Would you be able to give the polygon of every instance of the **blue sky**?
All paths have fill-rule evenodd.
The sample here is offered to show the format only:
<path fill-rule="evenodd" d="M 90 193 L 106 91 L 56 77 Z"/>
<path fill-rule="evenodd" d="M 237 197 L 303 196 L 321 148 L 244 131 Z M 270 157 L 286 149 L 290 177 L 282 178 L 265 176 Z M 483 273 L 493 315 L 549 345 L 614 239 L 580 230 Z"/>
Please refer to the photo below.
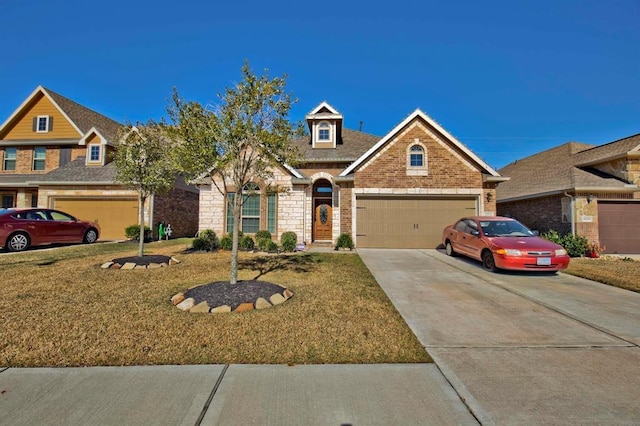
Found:
<path fill-rule="evenodd" d="M 303 2 L 135 1 L 112 0 L 108 2 L 0 0 L 0 122 L 4 121 L 39 84 L 119 121 L 143 121 L 162 117 L 174 86 L 185 99 L 208 103 L 215 102 L 217 94 L 240 79 L 241 64 L 247 59 L 258 75 L 267 67 L 271 76 L 289 74 L 288 89 L 300 100 L 292 109 L 292 119 L 300 120 L 319 103 L 326 100 L 344 115 L 346 127 L 356 129 L 363 120 L 363 130 L 382 137 L 418 107 L 424 111 L 489 164 L 498 169 L 515 160 L 571 140 L 601 145 L 640 132 L 640 2 L 634 0 L 439 1 L 369 2 L 332 1 Z"/>

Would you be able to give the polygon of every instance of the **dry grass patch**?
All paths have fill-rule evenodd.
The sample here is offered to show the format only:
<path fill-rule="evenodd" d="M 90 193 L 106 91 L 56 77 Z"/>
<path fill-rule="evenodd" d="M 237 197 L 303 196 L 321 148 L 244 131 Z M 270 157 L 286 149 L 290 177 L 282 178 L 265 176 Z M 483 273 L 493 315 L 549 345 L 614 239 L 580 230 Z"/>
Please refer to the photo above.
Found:
<path fill-rule="evenodd" d="M 240 279 L 259 279 L 288 287 L 296 294 L 291 300 L 272 308 L 238 314 L 194 314 L 180 311 L 169 303 L 170 296 L 189 287 L 228 279 L 229 253 L 184 253 L 185 241 L 174 241 L 147 244 L 148 254 L 173 255 L 181 261 L 180 265 L 146 270 L 102 270 L 99 265 L 116 257 L 135 255 L 137 248 L 126 244 L 79 246 L 0 256 L 2 283 L 0 338 L 0 366 L 60 366 L 245 363 L 401 363 L 430 362 L 428 356 L 357 255 L 322 254 L 318 253 L 280 256 L 241 255 Z"/>
<path fill-rule="evenodd" d="M 576 258 L 572 259 L 566 272 L 570 274 L 606 284 L 637 292 L 640 292 L 640 262 L 629 259 L 622 259 L 612 256 L 605 256 L 597 259 L 587 258 Z"/>

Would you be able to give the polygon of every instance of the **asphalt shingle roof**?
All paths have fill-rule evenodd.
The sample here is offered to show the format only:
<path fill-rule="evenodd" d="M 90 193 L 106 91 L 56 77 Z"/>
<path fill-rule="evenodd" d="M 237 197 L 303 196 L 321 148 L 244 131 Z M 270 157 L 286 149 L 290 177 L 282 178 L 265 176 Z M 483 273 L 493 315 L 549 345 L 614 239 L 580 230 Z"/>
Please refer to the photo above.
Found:
<path fill-rule="evenodd" d="M 377 143 L 381 138 L 367 133 L 342 128 L 342 143 L 338 143 L 335 149 L 313 149 L 309 135 L 292 141 L 298 148 L 303 161 L 311 162 L 315 160 L 325 161 L 329 160 L 342 161 L 351 163 L 364 154 L 369 149 Z"/>
<path fill-rule="evenodd" d="M 49 89 L 43 88 L 66 114 L 80 129 L 85 135 L 93 126 L 108 140 L 113 143 L 116 139 L 117 134 L 122 125 L 119 123 L 105 116 L 79 104 Z"/>
<path fill-rule="evenodd" d="M 75 182 L 79 183 L 86 182 L 115 182 L 116 170 L 114 161 L 103 166 L 86 166 L 85 161 L 85 157 L 80 157 L 63 166 L 43 175 L 39 175 L 30 181 L 41 183 L 62 183 Z"/>
<path fill-rule="evenodd" d="M 497 197 L 498 201 L 547 193 L 564 191 L 577 188 L 615 188 L 624 189 L 627 183 L 620 179 L 597 170 L 591 167 L 581 167 L 580 164 L 608 158 L 614 155 L 628 152 L 627 147 L 633 144 L 623 139 L 624 143 L 616 142 L 598 147 L 593 145 L 575 142 L 570 142 L 511 163 L 498 171 L 501 175 L 510 177 L 509 181 L 500 183 L 497 188 Z"/>

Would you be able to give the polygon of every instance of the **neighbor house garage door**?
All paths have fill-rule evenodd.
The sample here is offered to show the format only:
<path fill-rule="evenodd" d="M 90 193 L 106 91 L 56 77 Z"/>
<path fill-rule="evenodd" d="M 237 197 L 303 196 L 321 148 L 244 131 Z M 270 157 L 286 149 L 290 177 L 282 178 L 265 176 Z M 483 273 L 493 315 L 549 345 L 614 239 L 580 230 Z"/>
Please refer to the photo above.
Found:
<path fill-rule="evenodd" d="M 113 198 L 109 199 L 65 198 L 56 198 L 54 201 L 54 208 L 67 212 L 80 219 L 97 222 L 101 228 L 100 239 L 125 239 L 125 228 L 133 224 L 138 223 L 138 201 L 134 199 Z"/>
<path fill-rule="evenodd" d="M 640 253 L 640 203 L 598 201 L 598 221 L 600 242 L 606 249 L 605 253 L 612 253 L 629 254 Z"/>
<path fill-rule="evenodd" d="M 476 198 L 450 198 L 382 197 L 373 197 L 365 196 L 356 198 L 356 245 L 360 248 L 436 248 L 441 242 L 441 236 L 444 227 L 454 222 L 460 217 L 477 215 Z"/>

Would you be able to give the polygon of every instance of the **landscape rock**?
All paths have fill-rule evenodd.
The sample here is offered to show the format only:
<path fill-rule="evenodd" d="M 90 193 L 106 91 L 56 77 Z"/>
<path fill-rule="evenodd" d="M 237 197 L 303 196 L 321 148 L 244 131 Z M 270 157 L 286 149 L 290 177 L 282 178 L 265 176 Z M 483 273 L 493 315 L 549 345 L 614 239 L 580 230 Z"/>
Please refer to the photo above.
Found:
<path fill-rule="evenodd" d="M 174 306 L 177 305 L 184 300 L 185 300 L 185 296 L 182 292 L 175 295 L 171 298 L 171 301 Z"/>
<path fill-rule="evenodd" d="M 101 266 L 102 269 L 108 269 L 115 263 L 113 262 L 107 262 L 102 265 Z"/>
<path fill-rule="evenodd" d="M 249 311 L 254 309 L 253 303 L 242 303 L 233 311 L 239 313 Z"/>
<path fill-rule="evenodd" d="M 272 306 L 272 304 L 270 303 L 265 299 L 261 297 L 257 299 L 255 303 L 255 309 L 263 309 L 268 308 Z"/>
<path fill-rule="evenodd" d="M 222 305 L 211 309 L 210 312 L 213 313 L 229 313 L 232 311 L 230 306 L 226 305 Z"/>
<path fill-rule="evenodd" d="M 275 293 L 270 297 L 270 301 L 272 305 L 277 305 L 287 300 L 279 293 Z"/>
<path fill-rule="evenodd" d="M 123 265 L 122 265 L 121 269 L 126 270 L 132 270 L 137 266 L 136 263 L 130 262 L 128 262 Z"/>
<path fill-rule="evenodd" d="M 193 313 L 207 313 L 211 310 L 210 309 L 207 302 L 205 301 L 204 301 L 192 307 L 191 307 L 189 311 Z"/>
<path fill-rule="evenodd" d="M 190 310 L 195 304 L 195 300 L 192 298 L 188 298 L 179 303 L 176 307 L 184 311 Z"/>

